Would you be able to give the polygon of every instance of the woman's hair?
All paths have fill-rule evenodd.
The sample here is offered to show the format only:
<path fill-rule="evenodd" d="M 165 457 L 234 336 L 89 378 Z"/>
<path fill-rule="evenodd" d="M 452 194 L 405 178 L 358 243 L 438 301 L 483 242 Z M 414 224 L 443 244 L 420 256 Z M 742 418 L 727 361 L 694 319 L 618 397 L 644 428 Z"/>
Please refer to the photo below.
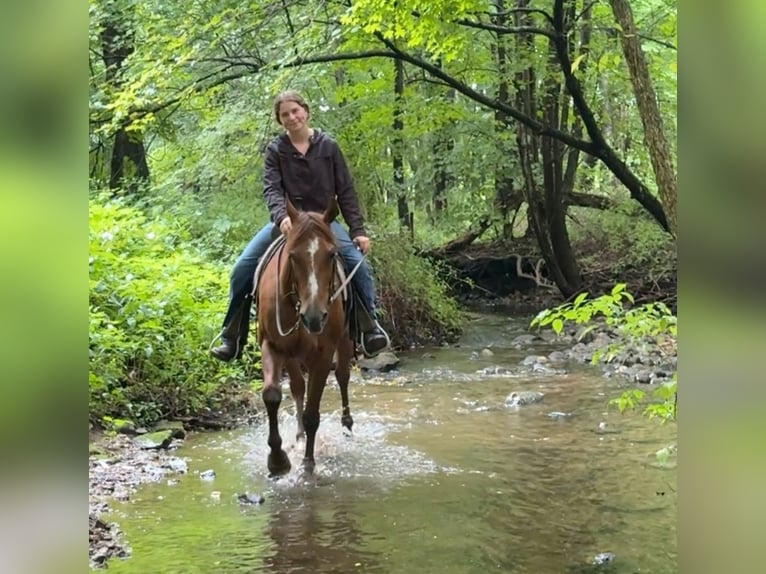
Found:
<path fill-rule="evenodd" d="M 273 107 L 274 113 L 277 123 L 281 124 L 279 113 L 280 104 L 284 102 L 294 102 L 301 106 L 309 114 L 309 106 L 304 99 L 298 92 L 291 90 L 286 90 L 277 95 L 274 101 Z"/>

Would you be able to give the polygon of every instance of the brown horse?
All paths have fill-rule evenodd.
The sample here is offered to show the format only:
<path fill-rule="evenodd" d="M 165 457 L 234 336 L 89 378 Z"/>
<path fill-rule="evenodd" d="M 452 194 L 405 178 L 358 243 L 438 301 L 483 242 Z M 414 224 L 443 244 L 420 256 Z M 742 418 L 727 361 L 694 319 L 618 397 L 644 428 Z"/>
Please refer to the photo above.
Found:
<path fill-rule="evenodd" d="M 264 384 L 262 395 L 269 419 L 269 443 L 268 468 L 272 475 L 284 474 L 290 470 L 290 462 L 282 447 L 277 416 L 282 397 L 280 379 L 284 368 L 289 375 L 291 393 L 295 402 L 299 441 L 306 433 L 304 468 L 309 472 L 313 471 L 315 438 L 320 420 L 320 404 L 326 381 L 335 357 L 335 374 L 340 388 L 342 403 L 342 424 L 351 431 L 353 423 L 349 408 L 348 391 L 353 344 L 346 326 L 343 298 L 338 293 L 340 283 L 337 272 L 338 258 L 337 245 L 330 224 L 338 214 L 338 204 L 334 200 L 325 213 L 300 212 L 288 200 L 287 211 L 293 226 L 287 235 L 285 244 L 265 266 L 259 280 L 257 291 L 257 318 Z M 305 381 L 303 375 L 304 368 L 308 374 L 308 391 L 304 410 Z"/>

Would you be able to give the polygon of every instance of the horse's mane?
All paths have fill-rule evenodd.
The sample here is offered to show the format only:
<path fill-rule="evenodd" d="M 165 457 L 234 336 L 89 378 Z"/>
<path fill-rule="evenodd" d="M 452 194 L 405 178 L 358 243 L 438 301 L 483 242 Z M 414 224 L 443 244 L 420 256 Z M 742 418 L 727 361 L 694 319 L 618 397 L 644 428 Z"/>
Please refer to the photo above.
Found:
<path fill-rule="evenodd" d="M 308 234 L 317 234 L 322 236 L 327 240 L 334 243 L 335 238 L 329 225 L 323 221 L 323 214 L 311 212 L 300 212 L 296 221 L 294 222 L 288 238 L 288 241 L 292 244 L 299 242 Z"/>

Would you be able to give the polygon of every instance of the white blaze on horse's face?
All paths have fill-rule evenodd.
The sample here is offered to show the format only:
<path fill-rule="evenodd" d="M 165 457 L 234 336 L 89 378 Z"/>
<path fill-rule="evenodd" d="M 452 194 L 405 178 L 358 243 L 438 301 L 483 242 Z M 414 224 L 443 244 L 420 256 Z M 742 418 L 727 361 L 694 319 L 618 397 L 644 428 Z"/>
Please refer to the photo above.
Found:
<path fill-rule="evenodd" d="M 318 289 L 319 287 L 316 272 L 316 267 L 315 260 L 316 254 L 319 248 L 319 241 L 317 238 L 313 238 L 308 247 L 308 251 L 310 258 L 311 265 L 310 268 L 310 272 L 308 280 L 309 286 L 309 296 L 310 300 L 314 301 L 318 294 Z"/>

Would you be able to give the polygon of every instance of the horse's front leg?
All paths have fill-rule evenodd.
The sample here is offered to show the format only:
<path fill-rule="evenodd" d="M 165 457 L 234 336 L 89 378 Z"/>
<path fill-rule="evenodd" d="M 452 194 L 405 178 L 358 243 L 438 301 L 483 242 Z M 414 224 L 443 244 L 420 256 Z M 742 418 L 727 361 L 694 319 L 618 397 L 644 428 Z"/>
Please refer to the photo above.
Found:
<path fill-rule="evenodd" d="M 270 450 L 267 461 L 269 471 L 271 475 L 281 475 L 289 472 L 291 465 L 288 457 L 282 448 L 282 442 L 278 426 L 278 411 L 282 397 L 282 392 L 280 386 L 280 381 L 284 360 L 272 347 L 268 341 L 263 341 L 261 345 L 261 359 L 264 384 L 262 395 L 269 421 L 269 428 L 268 443 Z"/>
<path fill-rule="evenodd" d="M 299 441 L 305 438 L 305 431 L 303 422 L 305 383 L 300 362 L 295 360 L 287 360 L 286 367 L 290 380 L 291 393 L 295 404 L 296 412 L 297 427 L 296 440 Z"/>
<path fill-rule="evenodd" d="M 352 431 L 353 421 L 350 411 L 348 392 L 348 386 L 350 378 L 351 359 L 353 354 L 353 343 L 350 338 L 348 339 L 343 338 L 340 342 L 337 351 L 337 357 L 335 369 L 335 375 L 340 389 L 342 404 L 342 412 L 341 423 L 347 429 L 349 433 Z"/>
<path fill-rule="evenodd" d="M 320 360 L 309 368 L 308 389 L 306 405 L 303 415 L 303 422 L 306 434 L 306 446 L 303 464 L 305 471 L 309 473 L 313 472 L 315 466 L 314 451 L 316 433 L 318 429 L 320 421 L 320 414 L 319 410 L 322 396 L 331 365 L 331 355 L 326 361 Z"/>

